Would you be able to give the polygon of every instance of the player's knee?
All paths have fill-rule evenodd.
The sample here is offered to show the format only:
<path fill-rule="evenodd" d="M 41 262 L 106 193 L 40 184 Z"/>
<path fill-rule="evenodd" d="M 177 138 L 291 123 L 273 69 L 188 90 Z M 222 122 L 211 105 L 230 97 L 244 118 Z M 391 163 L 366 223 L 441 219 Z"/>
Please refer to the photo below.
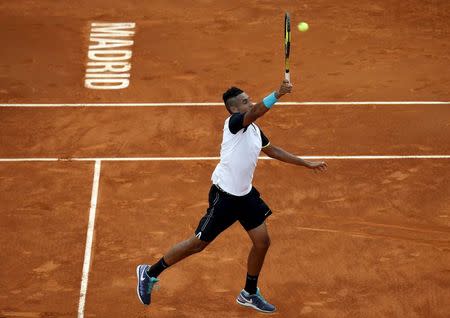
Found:
<path fill-rule="evenodd" d="M 260 249 L 268 249 L 270 247 L 271 241 L 269 236 L 264 236 L 266 237 L 261 238 L 254 242 L 254 244 L 255 248 Z"/>
<path fill-rule="evenodd" d="M 197 238 L 194 238 L 191 242 L 190 247 L 190 251 L 193 253 L 198 253 L 204 250 L 209 243 L 201 240 Z"/>

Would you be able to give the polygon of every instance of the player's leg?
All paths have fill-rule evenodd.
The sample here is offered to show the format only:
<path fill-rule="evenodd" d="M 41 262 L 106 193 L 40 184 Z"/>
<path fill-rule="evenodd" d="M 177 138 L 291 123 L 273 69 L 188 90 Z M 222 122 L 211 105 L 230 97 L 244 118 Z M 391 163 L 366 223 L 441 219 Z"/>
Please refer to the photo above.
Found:
<path fill-rule="evenodd" d="M 247 271 L 247 276 L 246 285 L 244 289 L 251 294 L 255 294 L 257 289 L 257 280 L 262 267 L 264 262 L 265 257 L 270 245 L 270 238 L 268 233 L 266 224 L 262 223 L 261 225 L 247 232 L 252 241 L 253 244 L 250 251 L 248 256 Z"/>
<path fill-rule="evenodd" d="M 211 242 L 201 241 L 197 236 L 193 236 L 188 239 L 178 243 L 171 247 L 167 253 L 163 257 L 161 260 L 164 261 L 165 267 L 171 266 L 175 264 L 185 258 L 196 253 L 198 253 L 205 249 L 209 244 Z M 159 277 L 160 272 L 153 271 L 150 269 L 149 273 L 153 277 Z"/>
<path fill-rule="evenodd" d="M 251 239 L 253 244 L 249 254 L 248 259 L 246 283 L 244 288 L 236 299 L 237 303 L 241 305 L 251 307 L 259 311 L 269 313 L 276 311 L 275 306 L 269 303 L 263 298 L 257 285 L 259 274 L 263 265 L 265 257 L 270 245 L 270 238 L 268 233 L 266 224 L 262 223 L 261 225 L 247 232 Z"/>
<path fill-rule="evenodd" d="M 201 240 L 195 236 L 176 244 L 169 249 L 169 250 L 159 261 L 152 265 L 138 265 L 137 270 L 138 283 L 137 286 L 137 294 L 140 300 L 143 304 L 148 305 L 151 303 L 151 294 L 154 284 L 159 281 L 157 278 L 164 270 L 189 256 L 202 251 L 209 243 Z"/>
<path fill-rule="evenodd" d="M 244 206 L 247 210 L 241 214 L 239 221 L 247 232 L 253 244 L 249 253 L 248 260 L 246 282 L 244 288 L 239 295 L 236 300 L 240 305 L 251 307 L 259 311 L 266 312 L 274 312 L 276 308 L 265 300 L 262 296 L 257 285 L 260 272 L 264 263 L 265 257 L 270 245 L 270 239 L 265 220 L 271 214 L 271 210 L 260 197 L 259 193 L 254 187 L 244 202 L 246 202 Z"/>
<path fill-rule="evenodd" d="M 151 300 L 151 293 L 153 286 L 158 280 L 157 278 L 164 270 L 189 256 L 202 251 L 211 242 L 224 230 L 234 223 L 237 219 L 236 216 L 228 211 L 232 203 L 229 197 L 222 193 L 214 186 L 212 186 L 209 195 L 209 206 L 206 213 L 201 219 L 195 232 L 195 235 L 184 241 L 178 243 L 171 247 L 167 253 L 156 263 L 152 265 L 139 265 L 137 268 L 138 283 L 137 290 L 138 296 L 143 304 L 150 304 Z"/>

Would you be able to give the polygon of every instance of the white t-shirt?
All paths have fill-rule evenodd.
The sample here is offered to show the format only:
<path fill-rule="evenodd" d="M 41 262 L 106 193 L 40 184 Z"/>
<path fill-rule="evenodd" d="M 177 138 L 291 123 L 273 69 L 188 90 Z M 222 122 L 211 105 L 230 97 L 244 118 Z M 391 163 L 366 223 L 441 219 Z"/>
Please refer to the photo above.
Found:
<path fill-rule="evenodd" d="M 257 125 L 253 123 L 246 127 L 243 126 L 244 114 L 234 113 L 224 121 L 223 137 L 220 154 L 221 158 L 212 175 L 212 182 L 228 193 L 237 196 L 242 196 L 247 194 L 251 191 L 253 175 L 261 149 L 268 146 L 270 142 Z"/>

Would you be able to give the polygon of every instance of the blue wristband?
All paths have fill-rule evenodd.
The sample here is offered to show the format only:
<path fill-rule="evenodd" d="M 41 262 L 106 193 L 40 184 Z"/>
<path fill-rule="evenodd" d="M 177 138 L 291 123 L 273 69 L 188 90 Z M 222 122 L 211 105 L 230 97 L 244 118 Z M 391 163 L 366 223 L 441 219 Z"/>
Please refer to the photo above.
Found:
<path fill-rule="evenodd" d="M 274 92 L 270 94 L 263 99 L 263 103 L 266 108 L 270 109 L 277 101 L 276 97 L 275 92 Z"/>

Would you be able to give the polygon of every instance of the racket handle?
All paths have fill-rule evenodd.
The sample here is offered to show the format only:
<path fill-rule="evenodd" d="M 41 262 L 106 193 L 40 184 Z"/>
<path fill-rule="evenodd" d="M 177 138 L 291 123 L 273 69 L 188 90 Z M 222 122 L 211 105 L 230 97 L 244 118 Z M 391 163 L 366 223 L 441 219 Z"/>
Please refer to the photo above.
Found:
<path fill-rule="evenodd" d="M 285 79 L 289 81 L 290 83 L 290 73 L 289 72 L 285 72 Z"/>

